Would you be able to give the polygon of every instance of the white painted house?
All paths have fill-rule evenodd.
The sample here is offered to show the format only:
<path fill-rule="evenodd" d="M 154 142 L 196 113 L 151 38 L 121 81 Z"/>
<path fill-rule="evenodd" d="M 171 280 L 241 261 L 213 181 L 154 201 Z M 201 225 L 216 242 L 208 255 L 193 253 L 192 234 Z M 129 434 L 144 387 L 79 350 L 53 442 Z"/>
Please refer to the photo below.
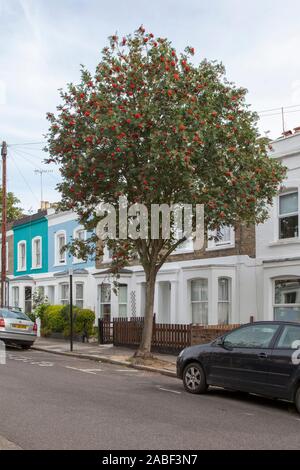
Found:
<path fill-rule="evenodd" d="M 171 323 L 205 323 L 209 324 L 228 323 L 246 323 L 252 315 L 255 320 L 287 319 L 300 321 L 300 247 L 299 226 L 300 208 L 299 201 L 300 179 L 300 132 L 296 132 L 278 139 L 272 143 L 273 149 L 270 153 L 270 158 L 280 159 L 288 169 L 286 178 L 270 209 L 270 218 L 264 223 L 252 228 L 240 227 L 236 233 L 231 227 L 224 227 L 223 236 L 218 242 L 209 241 L 203 250 L 197 251 L 191 241 L 175 252 L 159 272 L 157 278 L 155 300 L 155 310 L 158 322 Z M 123 303 L 111 290 L 106 269 L 100 265 L 96 275 L 98 316 L 143 316 L 145 307 L 145 276 L 140 266 L 132 266 L 121 274 L 122 294 Z"/>
<path fill-rule="evenodd" d="M 270 210 L 270 218 L 263 224 L 257 226 L 256 231 L 257 290 L 258 294 L 258 317 L 269 320 L 275 319 L 300 320 L 300 238 L 299 229 L 300 207 L 299 202 L 300 180 L 300 129 L 296 129 L 295 132 L 272 142 L 273 149 L 269 157 L 279 159 L 288 169 L 286 178 L 281 187 L 278 195 L 274 200 L 273 206 Z"/>

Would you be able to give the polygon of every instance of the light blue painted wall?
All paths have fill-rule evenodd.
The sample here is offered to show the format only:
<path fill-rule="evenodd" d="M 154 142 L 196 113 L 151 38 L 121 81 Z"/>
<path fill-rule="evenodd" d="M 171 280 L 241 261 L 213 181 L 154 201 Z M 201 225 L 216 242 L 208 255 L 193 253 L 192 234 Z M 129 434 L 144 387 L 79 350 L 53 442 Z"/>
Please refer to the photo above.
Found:
<path fill-rule="evenodd" d="M 74 231 L 79 225 L 75 219 L 70 221 L 55 224 L 48 227 L 48 268 L 49 272 L 55 272 L 62 271 L 66 270 L 70 268 L 77 269 L 82 269 L 90 267 L 94 267 L 95 264 L 93 260 L 89 259 L 87 262 L 81 263 L 73 263 L 73 256 L 70 255 L 68 251 L 66 254 L 66 264 L 61 264 L 58 266 L 55 265 L 55 236 L 57 232 L 64 231 L 66 232 L 66 236 L 67 244 L 73 240 L 73 235 Z M 87 237 L 90 235 L 87 233 Z"/>
<path fill-rule="evenodd" d="M 27 222 L 27 223 L 13 227 L 14 239 L 14 275 L 19 276 L 35 274 L 42 273 L 46 273 L 48 270 L 48 220 L 44 217 L 40 218 L 40 219 Z M 32 269 L 32 239 L 37 236 L 40 236 L 42 240 L 42 267 L 37 269 Z M 18 243 L 24 240 L 26 241 L 26 270 L 22 271 L 17 271 L 18 265 Z"/>

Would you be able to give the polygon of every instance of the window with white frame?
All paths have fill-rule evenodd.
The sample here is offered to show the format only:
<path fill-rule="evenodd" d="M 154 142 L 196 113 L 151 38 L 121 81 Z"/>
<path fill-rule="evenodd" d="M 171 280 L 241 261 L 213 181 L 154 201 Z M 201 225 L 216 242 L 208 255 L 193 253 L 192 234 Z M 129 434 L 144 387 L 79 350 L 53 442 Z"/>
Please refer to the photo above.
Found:
<path fill-rule="evenodd" d="M 279 239 L 296 238 L 299 236 L 299 211 L 298 196 L 298 192 L 299 191 L 295 190 L 290 192 L 279 195 Z"/>
<path fill-rule="evenodd" d="M 18 271 L 22 271 L 26 270 L 26 241 L 20 241 L 18 244 L 18 254 L 17 263 Z"/>
<path fill-rule="evenodd" d="M 50 305 L 54 305 L 55 299 L 55 286 L 48 286 L 47 290 L 47 294 L 48 302 Z"/>
<path fill-rule="evenodd" d="M 231 279 L 224 277 L 220 277 L 218 280 L 218 323 L 226 325 L 230 323 L 231 305 Z"/>
<path fill-rule="evenodd" d="M 12 307 L 19 307 L 19 287 L 12 287 Z"/>
<path fill-rule="evenodd" d="M 32 268 L 41 268 L 42 264 L 42 242 L 41 237 L 35 237 L 32 241 Z"/>
<path fill-rule="evenodd" d="M 78 227 L 74 232 L 73 236 L 74 240 L 85 241 L 86 237 L 86 231 L 82 227 Z M 74 256 L 73 259 L 73 263 L 82 263 L 83 261 L 83 260 Z"/>
<path fill-rule="evenodd" d="M 177 247 L 174 253 L 175 255 L 177 250 L 179 252 L 182 251 L 193 251 L 194 247 L 193 236 L 191 235 L 179 245 Z M 184 233 L 182 229 L 181 229 L 182 230 L 177 230 L 176 236 L 176 240 L 179 241 L 182 237 L 183 239 Z"/>
<path fill-rule="evenodd" d="M 83 308 L 84 302 L 84 284 L 79 282 L 75 284 L 75 305 L 78 307 Z"/>
<path fill-rule="evenodd" d="M 113 253 L 113 249 L 112 249 L 105 245 L 103 249 L 103 263 L 108 262 L 112 260 Z"/>
<path fill-rule="evenodd" d="M 118 290 L 118 316 L 121 317 L 127 317 L 127 303 L 128 289 L 126 284 L 120 284 Z"/>
<path fill-rule="evenodd" d="M 45 287 L 43 286 L 39 286 L 36 288 L 36 292 L 37 291 L 39 296 L 42 298 L 46 297 L 45 296 Z"/>
<path fill-rule="evenodd" d="M 110 284 L 101 284 L 100 289 L 100 314 L 101 318 L 105 319 L 110 320 L 111 314 L 111 288 Z"/>
<path fill-rule="evenodd" d="M 274 320 L 295 321 L 300 321 L 300 278 L 293 278 L 289 279 L 274 280 Z"/>
<path fill-rule="evenodd" d="M 218 230 L 210 231 L 208 233 L 208 248 L 211 249 L 211 248 L 220 249 L 226 247 L 233 247 L 235 242 L 235 234 L 234 229 L 232 226 L 228 226 L 222 225 Z"/>
<path fill-rule="evenodd" d="M 68 305 L 69 303 L 69 283 L 62 283 L 60 286 L 60 303 L 63 305 Z"/>
<path fill-rule="evenodd" d="M 191 299 L 192 319 L 192 323 L 197 324 L 201 324 L 205 325 L 208 324 L 208 280 L 204 278 L 191 281 Z"/>
<path fill-rule="evenodd" d="M 64 248 L 66 244 L 66 235 L 64 231 L 62 232 L 58 232 L 55 236 L 55 255 L 56 265 L 65 264 L 66 262 L 66 252 Z"/>

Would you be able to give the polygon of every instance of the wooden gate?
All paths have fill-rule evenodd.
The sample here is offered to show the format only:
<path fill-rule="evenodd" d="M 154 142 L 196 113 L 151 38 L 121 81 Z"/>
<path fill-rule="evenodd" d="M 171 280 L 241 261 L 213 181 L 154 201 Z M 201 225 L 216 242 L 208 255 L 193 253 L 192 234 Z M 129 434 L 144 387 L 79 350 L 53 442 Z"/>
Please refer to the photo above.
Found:
<path fill-rule="evenodd" d="M 100 344 L 109 344 L 113 343 L 113 324 L 114 323 L 109 320 L 103 319 L 98 319 L 98 339 Z"/>

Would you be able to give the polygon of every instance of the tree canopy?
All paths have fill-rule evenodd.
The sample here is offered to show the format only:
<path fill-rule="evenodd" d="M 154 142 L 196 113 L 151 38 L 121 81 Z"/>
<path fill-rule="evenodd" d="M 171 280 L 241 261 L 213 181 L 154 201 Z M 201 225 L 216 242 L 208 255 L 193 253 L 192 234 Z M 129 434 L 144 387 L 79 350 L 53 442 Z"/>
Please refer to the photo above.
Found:
<path fill-rule="evenodd" d="M 19 205 L 20 201 L 12 192 L 8 192 L 7 195 L 7 222 L 11 222 L 20 218 L 23 214 L 22 210 Z M 0 186 L 0 222 L 2 219 L 2 189 Z"/>
<path fill-rule="evenodd" d="M 126 196 L 130 205 L 137 202 L 147 205 L 185 203 L 204 204 L 206 228 L 215 229 L 224 224 L 233 226 L 240 222 L 250 223 L 261 222 L 267 217 L 266 206 L 270 204 L 285 171 L 280 164 L 267 156 L 267 142 L 259 137 L 257 126 L 258 115 L 251 111 L 246 101 L 246 90 L 228 81 L 223 64 L 203 59 L 197 62 L 194 48 L 190 46 L 178 53 L 168 39 L 155 37 L 141 26 L 134 34 L 121 38 L 116 35 L 110 36 L 108 46 L 103 49 L 101 59 L 93 75 L 82 65 L 80 84 L 68 84 L 66 91 L 61 91 L 62 103 L 58 106 L 56 114 L 49 113 L 48 161 L 59 164 L 63 180 L 59 187 L 62 197 L 62 208 L 75 210 L 84 224 L 90 228 L 96 227 L 99 218 L 96 213 L 97 206 L 104 201 L 117 206 L 120 195 Z M 125 263 L 133 250 L 138 252 L 148 280 L 151 271 L 155 275 L 166 258 L 178 244 L 173 240 L 129 240 L 116 241 L 115 262 L 117 267 Z"/>

